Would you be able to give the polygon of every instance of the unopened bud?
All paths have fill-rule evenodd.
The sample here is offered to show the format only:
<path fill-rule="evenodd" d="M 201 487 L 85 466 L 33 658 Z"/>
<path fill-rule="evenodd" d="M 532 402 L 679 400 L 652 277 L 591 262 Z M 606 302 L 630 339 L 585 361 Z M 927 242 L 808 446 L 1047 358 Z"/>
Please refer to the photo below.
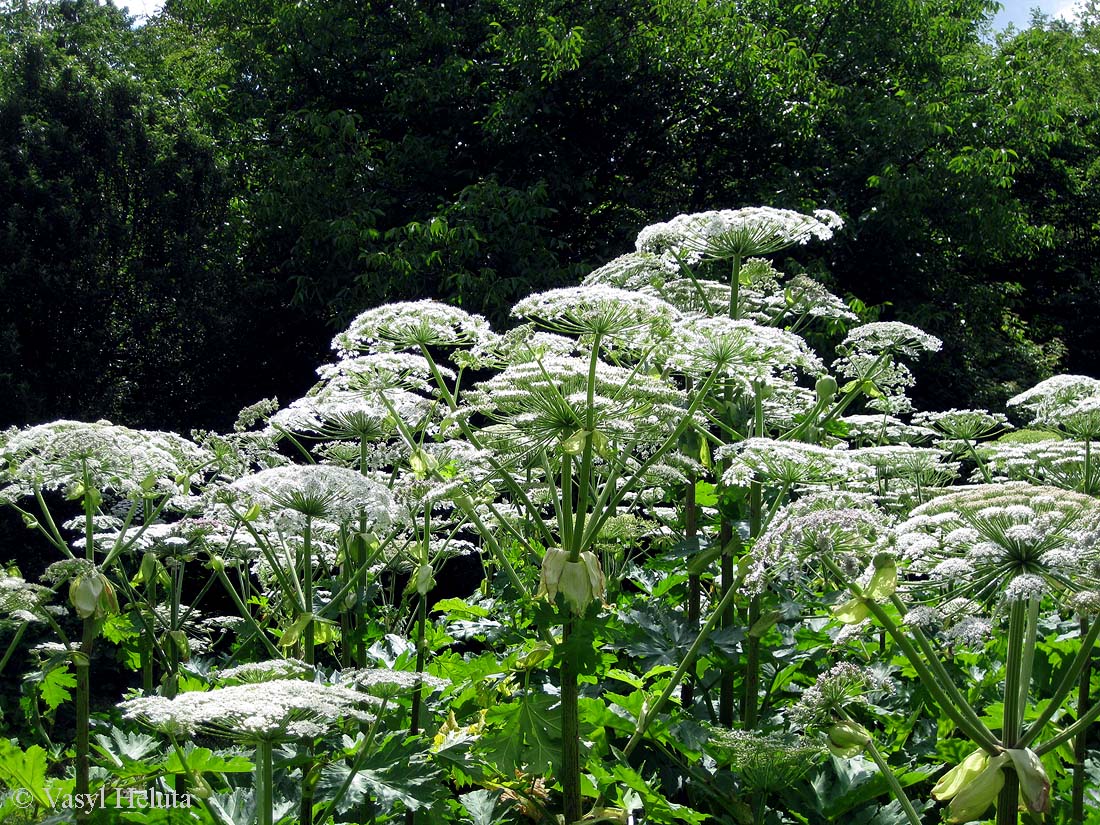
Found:
<path fill-rule="evenodd" d="M 555 601 L 558 594 L 561 594 L 575 615 L 583 615 L 592 601 L 597 598 L 602 602 L 606 592 L 606 583 L 599 561 L 591 551 L 581 553 L 578 561 L 571 561 L 568 552 L 561 549 L 552 548 L 547 551 L 543 561 L 538 595 L 544 595 L 551 601 Z"/>
<path fill-rule="evenodd" d="M 946 801 L 952 799 L 964 787 L 984 770 L 988 763 L 989 755 L 984 750 L 980 749 L 970 754 L 961 762 L 942 776 L 932 790 L 932 797 L 938 801 Z"/>
<path fill-rule="evenodd" d="M 862 726 L 857 723 L 848 721 L 843 721 L 834 725 L 828 732 L 828 748 L 833 755 L 842 758 L 851 758 L 861 753 L 869 742 L 871 738 L 869 732 Z"/>
<path fill-rule="evenodd" d="M 831 402 L 837 393 L 838 387 L 836 380 L 832 376 L 824 375 L 816 381 L 815 389 L 818 401 L 822 403 L 827 403 Z"/>
<path fill-rule="evenodd" d="M 997 798 L 1005 782 L 1005 777 L 1002 769 L 1009 760 L 1009 755 L 1002 753 L 987 760 L 986 767 L 955 794 L 948 808 L 949 816 L 948 821 L 952 823 L 964 823 L 982 818 L 985 813 Z"/>

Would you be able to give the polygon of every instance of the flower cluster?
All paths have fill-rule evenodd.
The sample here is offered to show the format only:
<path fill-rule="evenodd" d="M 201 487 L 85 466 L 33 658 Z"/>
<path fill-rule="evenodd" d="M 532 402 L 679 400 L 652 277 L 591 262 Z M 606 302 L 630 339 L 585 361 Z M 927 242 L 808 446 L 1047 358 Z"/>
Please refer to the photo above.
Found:
<path fill-rule="evenodd" d="M 0 450 L 0 500 L 15 500 L 33 494 L 34 490 L 82 489 L 86 486 L 126 498 L 141 498 L 151 495 L 179 495 L 186 492 L 190 474 L 199 472 L 213 457 L 193 442 L 170 432 L 136 430 L 102 421 L 94 423 L 61 420 L 10 433 Z"/>
<path fill-rule="evenodd" d="M 181 694 L 171 699 L 160 696 L 139 697 L 119 704 L 125 718 L 137 719 L 157 729 L 173 735 L 191 736 L 204 733 L 241 742 L 275 741 L 317 738 L 341 729 L 344 724 L 371 722 L 373 715 L 367 707 L 378 703 L 373 697 L 350 688 L 295 679 L 274 679 Z"/>
<path fill-rule="evenodd" d="M 718 456 L 729 459 L 729 465 L 723 476 L 723 482 L 729 486 L 745 486 L 753 479 L 770 482 L 789 488 L 803 484 L 845 485 L 855 487 L 872 482 L 874 475 L 872 469 L 852 456 L 848 451 L 799 442 L 779 441 L 768 438 L 751 438 L 744 441 L 721 449 Z"/>
<path fill-rule="evenodd" d="M 634 339 L 643 341 L 661 336 L 680 315 L 676 308 L 661 299 L 641 293 L 605 286 L 581 286 L 536 293 L 522 300 L 513 307 L 512 316 L 530 319 L 556 332 L 571 335 L 597 335 L 614 339 Z"/>
<path fill-rule="evenodd" d="M 647 252 L 691 264 L 703 259 L 722 259 L 770 254 L 796 244 L 805 244 L 812 239 L 827 240 L 844 224 L 836 214 L 827 210 L 818 210 L 812 216 L 790 210 L 765 207 L 750 207 L 736 210 L 723 210 L 681 215 L 667 222 L 648 226 L 639 233 L 636 243 L 637 252 Z"/>
<path fill-rule="evenodd" d="M 292 511 L 303 515 L 343 523 L 365 516 L 376 529 L 387 529 L 396 516 L 396 507 L 391 493 L 383 486 L 350 469 L 325 465 L 290 465 L 265 470 L 239 479 L 230 484 L 228 489 L 250 503 L 258 504 L 262 507 Z"/>
<path fill-rule="evenodd" d="M 17 622 L 24 623 L 42 621 L 42 612 L 44 604 L 52 594 L 48 588 L 25 581 L 20 575 L 0 572 L 0 616 L 9 617 Z"/>
<path fill-rule="evenodd" d="M 694 316 L 676 324 L 666 344 L 668 350 L 667 363 L 674 370 L 698 378 L 704 378 L 716 369 L 721 376 L 736 381 L 747 393 L 754 381 L 767 381 L 777 374 L 788 372 L 795 366 L 812 375 L 823 373 L 825 367 L 802 338 L 785 330 L 761 326 L 752 322 L 721 317 L 702 317 Z"/>
<path fill-rule="evenodd" d="M 963 409 L 952 409 L 938 412 L 925 412 L 914 415 L 912 420 L 914 425 L 927 427 L 951 439 L 970 441 L 986 438 L 999 434 L 1010 428 L 1007 417 L 1003 414 L 991 413 L 983 410 Z"/>
<path fill-rule="evenodd" d="M 789 788 L 813 768 L 826 751 L 822 744 L 806 737 L 777 733 L 765 733 L 713 727 L 708 729 L 707 749 L 720 765 L 727 765 L 738 774 L 747 788 L 760 793 L 776 792 Z"/>
<path fill-rule="evenodd" d="M 841 662 L 818 676 L 816 682 L 804 691 L 798 702 L 791 709 L 791 720 L 798 726 L 808 730 L 826 727 L 838 719 L 846 716 L 853 707 L 868 704 L 872 695 L 893 692 L 893 682 L 868 668 L 859 666 L 849 662 Z"/>
<path fill-rule="evenodd" d="M 1056 421 L 1060 413 L 1067 412 L 1076 402 L 1090 398 L 1100 396 L 1100 380 L 1086 376 L 1062 374 L 1052 377 L 1009 399 L 1007 405 L 1030 415 L 1032 419 L 1052 420 Z"/>
<path fill-rule="evenodd" d="M 469 409 L 484 415 L 503 426 L 489 434 L 504 449 L 508 444 L 520 451 L 539 449 L 566 442 L 584 429 L 587 423 L 589 406 L 587 392 L 590 361 L 581 358 L 549 356 L 538 360 L 514 364 L 468 391 L 465 396 Z M 598 361 L 596 365 L 595 388 L 592 403 L 594 418 L 605 440 L 654 441 L 667 432 L 686 405 L 681 392 L 671 384 L 653 376 Z"/>
<path fill-rule="evenodd" d="M 493 335 L 486 320 L 482 317 L 436 301 L 425 300 L 416 302 L 393 303 L 365 311 L 355 318 L 344 332 L 334 338 L 331 346 L 343 357 L 362 351 L 379 352 L 407 350 L 418 351 L 423 347 L 464 347 L 480 343 Z"/>
<path fill-rule="evenodd" d="M 1048 594 L 1060 599 L 1076 591 L 1095 587 L 1100 569 L 1100 503 L 1091 497 L 1056 488 L 1009 481 L 1002 484 L 978 485 L 946 493 L 914 509 L 908 518 L 897 526 L 893 536 L 897 551 L 912 573 L 927 577 L 927 583 L 913 583 L 912 588 L 949 588 L 952 594 L 984 603 L 1000 603 L 1022 599 L 1040 598 Z"/>
<path fill-rule="evenodd" d="M 822 492 L 801 497 L 779 511 L 753 545 L 750 568 L 745 580 L 746 588 L 759 593 L 769 582 L 783 582 L 789 585 L 797 585 L 807 579 L 821 579 L 825 572 L 820 560 L 826 557 L 854 579 L 881 547 L 889 526 L 889 520 L 872 505 L 868 497 L 844 493 Z"/>

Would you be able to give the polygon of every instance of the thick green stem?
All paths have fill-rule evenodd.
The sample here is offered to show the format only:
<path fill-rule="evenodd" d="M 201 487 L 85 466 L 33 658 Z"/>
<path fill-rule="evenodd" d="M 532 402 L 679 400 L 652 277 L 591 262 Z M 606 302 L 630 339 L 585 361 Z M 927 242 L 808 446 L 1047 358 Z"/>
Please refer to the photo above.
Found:
<path fill-rule="evenodd" d="M 419 678 L 423 674 L 425 666 L 427 649 L 426 636 L 427 608 L 427 595 L 420 595 L 417 618 L 416 663 L 416 672 Z M 423 690 L 422 681 L 418 681 L 413 691 L 410 728 L 410 734 L 414 735 L 419 732 L 423 700 Z"/>
<path fill-rule="evenodd" d="M 1089 677 L 1087 673 L 1094 646 L 1100 633 L 1100 621 L 1090 624 L 1082 619 L 1082 640 L 1080 648 L 1049 699 L 1042 713 L 1026 730 L 1019 739 L 1017 745 L 1021 748 L 1029 747 L 1058 711 L 1071 691 L 1084 680 L 1087 689 Z"/>
<path fill-rule="evenodd" d="M 306 515 L 303 536 L 302 588 L 305 612 L 309 614 L 313 613 L 313 563 L 312 540 L 312 516 Z M 315 625 L 311 619 L 303 629 L 304 661 L 311 666 L 315 664 Z"/>
<path fill-rule="evenodd" d="M 1007 654 L 1006 658 L 1001 740 L 1006 749 L 1015 748 L 1019 739 L 1022 710 L 1020 699 L 1022 678 L 1025 668 L 1025 662 L 1028 603 L 1017 599 L 1010 607 Z M 1017 825 L 1018 815 L 1019 781 L 1015 770 L 1005 770 L 1005 784 L 998 797 L 996 825 Z"/>
<path fill-rule="evenodd" d="M 154 656 L 154 637 L 156 626 L 156 619 L 155 608 L 157 603 L 156 588 L 156 571 L 154 571 L 145 582 L 146 603 L 148 608 L 148 620 L 144 629 L 141 653 L 141 666 L 144 695 L 152 695 L 155 687 Z"/>
<path fill-rule="evenodd" d="M 1087 729 L 1076 736 L 1074 742 L 1074 757 L 1071 802 L 1071 820 L 1076 823 L 1084 823 L 1084 803 L 1086 779 L 1085 762 L 1087 751 Z M 1090 707 L 1091 665 L 1091 645 L 1086 660 L 1078 679 L 1077 716 L 1081 718 L 1086 715 Z M 1089 631 L 1089 621 L 1081 618 L 1080 628 L 1082 636 L 1087 638 Z M 1100 621 L 1093 621 L 1094 626 L 1100 627 Z"/>
<path fill-rule="evenodd" d="M 741 255 L 733 255 L 730 287 L 731 287 L 729 310 L 729 317 L 732 319 L 738 319 L 740 314 L 739 299 L 740 272 L 741 270 Z"/>
<path fill-rule="evenodd" d="M 869 598 L 865 603 L 873 616 L 886 630 L 915 670 L 925 688 L 947 716 L 973 741 L 992 754 L 999 753 L 1000 744 L 980 719 L 976 722 L 968 716 L 963 708 L 956 704 L 945 690 L 945 685 L 953 686 L 948 679 L 941 685 L 941 677 L 931 671 L 927 660 L 882 606 Z M 848 582 L 843 573 L 830 558 L 822 556 L 820 562 L 837 580 L 846 582 L 850 592 L 855 596 L 863 598 L 863 589 L 853 582 Z M 963 701 L 962 705 L 973 713 L 967 702 Z M 933 656 L 932 660 L 939 664 L 938 659 Z M 946 675 L 940 664 L 940 670 Z"/>
<path fill-rule="evenodd" d="M 255 782 L 257 817 L 257 825 L 273 825 L 273 743 L 265 738 L 256 745 L 256 765 Z"/>
<path fill-rule="evenodd" d="M 562 786 L 564 822 L 569 825 L 581 819 L 581 788 L 579 743 L 580 737 L 578 703 L 579 696 L 578 673 L 575 652 L 570 649 L 570 638 L 572 634 L 574 620 L 570 618 L 563 623 L 562 654 L 560 669 L 562 752 L 562 774 L 560 778 Z"/>
<path fill-rule="evenodd" d="M 695 480 L 694 475 L 689 475 L 685 496 L 685 542 L 690 550 L 698 551 L 698 539 Z M 687 605 L 687 626 L 693 629 L 698 625 L 700 612 L 701 586 L 701 579 L 698 573 L 690 572 L 688 580 Z M 689 678 L 684 681 L 681 691 L 681 705 L 688 709 L 694 701 L 694 680 Z"/>
<path fill-rule="evenodd" d="M 746 654 L 742 707 L 742 722 L 745 730 L 752 730 L 757 725 L 759 709 L 759 681 L 761 642 L 759 635 L 748 633 L 745 646 Z M 750 538 L 755 541 L 761 533 L 763 509 L 762 488 L 760 481 L 752 481 L 750 485 L 749 508 L 749 530 Z M 763 386 L 756 383 L 754 397 L 754 436 L 761 437 L 765 436 L 763 407 Z M 750 599 L 746 627 L 751 630 L 760 619 L 760 596 L 755 594 Z M 775 504 L 777 509 L 786 492 L 786 486 L 777 497 Z"/>
<path fill-rule="evenodd" d="M 90 785 L 89 735 L 90 729 L 90 664 L 95 640 L 98 635 L 99 623 L 93 616 L 83 620 L 82 642 L 79 653 L 74 659 L 76 681 L 75 694 L 75 707 L 76 721 L 75 744 L 76 759 L 75 768 L 75 794 L 80 795 L 89 795 Z M 78 813 L 78 819 L 82 820 L 88 818 L 89 812 L 81 809 Z"/>
<path fill-rule="evenodd" d="M 724 629 L 733 627 L 736 620 L 733 598 L 726 599 L 736 593 L 733 555 L 734 529 L 728 518 L 723 516 L 720 523 L 719 539 L 721 547 L 722 602 L 725 606 L 721 616 L 721 625 Z M 721 673 L 719 699 L 719 721 L 721 725 L 732 729 L 734 721 L 734 672 L 727 666 Z"/>

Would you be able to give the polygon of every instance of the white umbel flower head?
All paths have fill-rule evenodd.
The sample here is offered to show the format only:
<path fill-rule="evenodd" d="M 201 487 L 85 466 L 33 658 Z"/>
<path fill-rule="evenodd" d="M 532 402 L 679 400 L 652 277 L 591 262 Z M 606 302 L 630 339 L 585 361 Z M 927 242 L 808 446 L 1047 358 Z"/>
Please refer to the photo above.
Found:
<path fill-rule="evenodd" d="M 513 316 L 532 320 L 556 332 L 572 335 L 598 335 L 611 338 L 627 336 L 632 338 L 664 335 L 680 314 L 676 308 L 659 298 L 637 292 L 605 286 L 582 286 L 552 290 L 531 295 L 517 303 L 512 310 Z"/>
<path fill-rule="evenodd" d="M 667 222 L 648 226 L 639 233 L 636 243 L 637 252 L 647 252 L 674 259 L 678 258 L 689 264 L 702 259 L 728 259 L 737 256 L 742 258 L 773 253 L 797 244 L 804 244 L 813 239 L 827 240 L 844 224 L 835 213 L 822 209 L 809 216 L 790 210 L 767 207 L 749 207 L 735 210 L 723 210 L 681 215 Z"/>
<path fill-rule="evenodd" d="M 582 280 L 583 286 L 607 286 L 634 291 L 646 288 L 660 289 L 675 272 L 675 267 L 669 265 L 668 261 L 650 253 L 638 252 L 622 255 L 593 271 Z"/>
<path fill-rule="evenodd" d="M 983 603 L 1001 603 L 1008 600 L 1050 595 L 1060 601 L 1078 590 L 1095 588 L 1100 570 L 1100 503 L 1092 497 L 1060 489 L 1017 482 L 977 485 L 946 493 L 914 509 L 907 520 L 897 526 L 894 537 L 898 553 L 908 562 L 909 571 L 927 578 L 927 583 L 914 583 L 914 589 L 950 587 L 952 593 Z"/>
<path fill-rule="evenodd" d="M 928 427 L 949 438 L 972 441 L 997 435 L 1011 428 L 1006 417 L 1002 414 L 972 409 L 952 409 L 944 411 L 919 413 L 913 417 L 914 425 Z"/>
<path fill-rule="evenodd" d="M 382 352 L 400 350 L 419 351 L 421 347 L 459 347 L 472 346 L 493 335 L 487 321 L 482 317 L 436 301 L 424 300 L 416 302 L 393 303 L 365 311 L 352 321 L 347 330 L 334 338 L 332 346 L 343 356 L 363 351 Z"/>
<path fill-rule="evenodd" d="M 472 409 L 503 426 L 489 430 L 490 439 L 502 447 L 525 450 L 565 444 L 584 430 L 588 420 L 588 385 L 589 359 L 549 356 L 538 360 L 515 364 L 467 391 L 465 401 Z M 598 441 L 620 439 L 626 442 L 637 440 L 642 444 L 650 444 L 666 436 L 675 426 L 687 405 L 684 394 L 671 384 L 656 377 L 597 361 L 592 405 Z"/>
<path fill-rule="evenodd" d="M 60 420 L 12 432 L 0 448 L 0 500 L 14 500 L 33 494 L 35 489 L 58 490 L 88 483 L 101 492 L 110 492 L 124 498 L 138 498 L 150 495 L 181 494 L 187 492 L 178 480 L 200 470 L 212 457 L 205 449 L 174 433 L 131 429 L 104 421 L 94 423 Z"/>
<path fill-rule="evenodd" d="M 673 332 L 666 344 L 668 351 L 667 364 L 675 370 L 694 377 L 705 377 L 717 368 L 719 375 L 741 382 L 743 389 L 748 389 L 753 381 L 767 381 L 771 376 L 798 368 L 809 374 L 816 375 L 824 372 L 824 366 L 802 338 L 788 331 L 724 317 L 695 317 L 687 317 L 674 325 Z"/>
<path fill-rule="evenodd" d="M 125 718 L 136 719 L 166 733 L 191 736 L 203 733 L 245 743 L 316 738 L 341 729 L 347 723 L 370 722 L 374 717 L 368 708 L 378 703 L 373 698 L 348 687 L 322 684 L 296 679 L 275 679 L 201 691 L 185 692 L 171 699 L 160 696 L 141 697 L 119 703 Z"/>
<path fill-rule="evenodd" d="M 925 332 L 914 326 L 899 322 L 872 322 L 852 329 L 842 343 L 841 347 L 846 351 L 879 355 L 885 353 L 915 357 L 924 352 L 938 352 L 942 346 L 941 340 Z"/>
<path fill-rule="evenodd" d="M 779 511 L 753 545 L 750 570 L 746 578 L 746 588 L 759 593 L 769 582 L 782 581 L 790 585 L 820 580 L 824 573 L 821 558 L 829 558 L 841 569 L 853 577 L 868 564 L 881 548 L 889 526 L 888 518 L 873 506 L 868 497 L 842 492 L 823 492 L 800 497 Z"/>
<path fill-rule="evenodd" d="M 873 470 L 855 459 L 845 451 L 801 442 L 781 441 L 768 438 L 751 438 L 746 441 L 720 449 L 719 456 L 730 458 L 730 465 L 723 477 L 723 482 L 730 486 L 745 486 L 753 479 L 780 484 L 788 487 L 803 484 L 869 484 L 874 478 Z"/>
<path fill-rule="evenodd" d="M 387 488 L 350 469 L 328 465 L 291 465 L 264 470 L 234 481 L 228 488 L 249 502 L 258 504 L 263 508 L 290 511 L 339 523 L 347 523 L 364 515 L 375 529 L 387 529 L 394 519 L 396 508 L 392 495 Z"/>
<path fill-rule="evenodd" d="M 1100 396 L 1100 380 L 1083 375 L 1060 374 L 1045 380 L 1008 400 L 1007 405 L 1010 409 L 1015 408 L 1029 414 L 1032 419 L 1042 418 L 1046 420 L 1057 419 L 1058 415 L 1068 409 L 1077 401 Z"/>

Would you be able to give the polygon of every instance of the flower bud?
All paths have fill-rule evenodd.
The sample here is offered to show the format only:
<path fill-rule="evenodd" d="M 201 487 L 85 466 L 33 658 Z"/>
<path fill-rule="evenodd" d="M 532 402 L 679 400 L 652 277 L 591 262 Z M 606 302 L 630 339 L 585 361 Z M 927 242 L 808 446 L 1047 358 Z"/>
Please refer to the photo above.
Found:
<path fill-rule="evenodd" d="M 435 587 L 436 581 L 433 575 L 433 570 L 432 565 L 428 563 L 424 563 L 419 566 L 415 575 L 411 583 L 412 586 L 419 595 L 424 596 Z"/>
<path fill-rule="evenodd" d="M 828 732 L 827 746 L 832 754 L 841 758 L 851 758 L 861 753 L 869 742 L 871 738 L 869 732 L 862 726 L 857 723 L 848 721 L 843 721 L 834 725 Z"/>
<path fill-rule="evenodd" d="M 816 381 L 815 389 L 818 401 L 822 403 L 828 403 L 832 401 L 836 394 L 838 387 L 836 380 L 832 376 L 824 375 Z"/>
<path fill-rule="evenodd" d="M 948 808 L 949 817 L 948 821 L 952 823 L 964 823 L 981 818 L 994 802 L 1005 782 L 1004 774 L 1002 768 L 1009 759 L 1007 754 L 1002 753 L 987 760 L 986 767 L 955 794 Z"/>
<path fill-rule="evenodd" d="M 864 592 L 865 597 L 877 602 L 886 599 L 895 592 L 897 584 L 897 571 L 896 562 L 893 556 L 887 553 L 881 553 L 876 555 L 873 562 L 874 572 Z"/>
<path fill-rule="evenodd" d="M 173 630 L 168 632 L 168 638 L 180 661 L 185 663 L 190 661 L 191 655 L 191 650 L 189 641 L 185 632 L 181 630 Z"/>
<path fill-rule="evenodd" d="M 1046 774 L 1039 756 L 1029 748 L 1023 749 L 1010 749 L 1006 751 L 1012 761 L 1018 777 L 1021 795 L 1030 811 L 1036 813 L 1043 813 L 1049 810 L 1050 781 Z"/>
<path fill-rule="evenodd" d="M 555 601 L 558 594 L 561 594 L 575 615 L 583 615 L 591 602 L 595 599 L 603 601 L 606 591 L 606 582 L 598 560 L 591 551 L 582 552 L 578 561 L 571 561 L 568 552 L 561 549 L 552 548 L 547 551 L 543 561 L 538 595 L 544 595 L 551 601 Z"/>
<path fill-rule="evenodd" d="M 978 749 L 969 755 L 961 762 L 942 776 L 932 790 L 932 797 L 938 801 L 944 801 L 952 799 L 965 786 L 984 770 L 988 763 L 989 755 L 982 749 Z"/>
<path fill-rule="evenodd" d="M 69 592 L 69 599 L 79 618 L 87 619 L 96 615 L 99 608 L 99 601 L 104 591 L 105 579 L 97 571 L 93 573 L 79 576 L 70 581 Z"/>
<path fill-rule="evenodd" d="M 857 624 L 863 621 L 868 617 L 870 610 L 864 597 L 854 597 L 832 609 L 832 617 L 843 624 Z"/>

